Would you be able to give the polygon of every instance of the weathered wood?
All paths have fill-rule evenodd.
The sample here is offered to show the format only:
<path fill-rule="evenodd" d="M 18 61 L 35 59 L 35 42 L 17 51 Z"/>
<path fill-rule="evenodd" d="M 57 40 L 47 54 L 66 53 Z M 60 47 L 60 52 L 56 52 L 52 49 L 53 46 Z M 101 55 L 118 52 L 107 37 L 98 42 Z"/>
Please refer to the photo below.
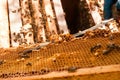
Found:
<path fill-rule="evenodd" d="M 78 76 L 83 76 L 97 74 L 95 75 L 99 74 L 103 74 L 104 75 L 106 73 L 110 73 L 119 72 L 120 70 L 120 65 L 119 64 L 117 65 L 112 65 L 104 66 L 100 66 L 88 68 L 82 68 L 75 71 L 77 72 L 73 72 L 63 71 L 59 72 L 55 71 L 57 72 L 52 72 L 44 75 L 40 75 L 34 76 L 35 75 L 31 76 L 27 77 L 29 76 L 25 77 L 27 76 L 23 77 L 19 78 L 18 77 L 14 78 L 11 78 L 11 80 L 21 80 L 21 78 L 24 80 L 27 80 L 32 79 L 30 80 L 34 79 L 32 80 L 38 79 L 42 79 L 40 78 L 48 80 L 47 79 L 47 78 L 51 79 L 54 78 L 58 78 L 56 79 L 61 78 L 61 80 L 62 80 L 63 77 L 67 77 Z"/>
<path fill-rule="evenodd" d="M 69 33 L 69 32 L 65 18 L 65 14 L 62 7 L 61 2 L 61 0 L 53 0 L 53 3 L 54 7 L 57 20 L 59 28 L 59 30 L 64 32 L 64 34 Z"/>
<path fill-rule="evenodd" d="M 14 1 L 16 0 L 8 0 L 8 4 L 9 8 L 8 6 L 9 10 L 8 8 L 9 12 L 9 17 L 10 23 L 11 37 L 11 43 L 13 47 L 16 46 L 20 45 L 19 44 L 19 42 L 15 40 L 15 35 L 13 34 L 16 34 L 20 33 L 20 30 L 22 26 L 21 16 L 19 11 L 20 7 L 19 4 L 19 0 Z"/>
<path fill-rule="evenodd" d="M 45 30 L 44 26 L 45 24 L 43 20 L 44 20 L 42 14 L 43 14 L 42 11 L 42 6 L 40 4 L 39 0 L 32 0 L 32 5 L 31 5 L 33 12 L 34 24 L 36 28 L 37 42 L 45 42 L 46 41 Z"/>
<path fill-rule="evenodd" d="M 44 8 L 46 13 L 47 21 L 47 27 L 48 31 L 53 32 L 54 31 L 57 35 L 57 27 L 55 21 L 55 14 L 53 12 L 52 5 L 50 1 L 51 0 L 43 0 Z"/>
<path fill-rule="evenodd" d="M 0 0 L 0 47 L 7 48 L 10 46 L 9 34 L 9 30 L 8 17 L 7 4 L 7 0 Z"/>
<path fill-rule="evenodd" d="M 31 20 L 31 14 L 29 8 L 29 0 L 20 0 L 21 11 L 20 9 L 22 19 L 23 23 L 22 21 L 23 25 L 24 25 L 28 23 L 29 23 L 33 22 Z"/>
<path fill-rule="evenodd" d="M 21 43 L 33 44 L 34 42 L 34 40 L 33 35 L 34 37 L 33 32 L 33 28 L 31 24 L 32 22 L 30 9 L 29 2 L 29 0 L 20 0 L 21 9 L 20 7 L 20 9 L 22 21 L 23 25 L 20 33 L 24 36 L 23 37 L 21 41 Z"/>
<path fill-rule="evenodd" d="M 102 19 L 98 11 L 98 7 L 94 5 L 94 4 L 93 0 L 91 3 L 91 0 L 86 0 L 87 3 L 90 10 L 90 12 L 95 23 L 95 24 L 99 24 L 102 20 Z"/>

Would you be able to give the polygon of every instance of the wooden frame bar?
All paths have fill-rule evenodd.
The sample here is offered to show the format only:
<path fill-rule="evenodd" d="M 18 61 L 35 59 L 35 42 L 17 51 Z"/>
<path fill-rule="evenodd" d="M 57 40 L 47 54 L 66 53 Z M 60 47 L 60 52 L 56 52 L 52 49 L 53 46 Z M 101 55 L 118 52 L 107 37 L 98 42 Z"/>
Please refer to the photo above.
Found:
<path fill-rule="evenodd" d="M 28 77 L 14 78 L 10 78 L 16 80 L 22 80 L 20 79 L 25 80 L 27 80 L 32 79 L 30 80 L 34 79 L 32 80 L 39 79 L 46 79 L 47 80 L 47 78 L 52 78 L 50 79 L 55 78 L 61 78 L 62 80 L 62 77 L 66 77 L 79 76 L 91 75 L 96 74 L 96 75 L 99 74 L 111 73 L 118 72 L 120 71 L 120 65 L 119 64 L 117 65 L 113 65 L 103 66 L 99 66 L 88 68 L 82 68 L 75 71 L 77 72 L 60 71 L 62 72 L 53 72 L 43 75 L 29 76 L 30 77 L 26 76 Z"/>
<path fill-rule="evenodd" d="M 70 33 L 69 32 L 65 18 L 65 14 L 62 7 L 61 0 L 53 0 L 53 3 L 54 7 L 57 20 L 59 28 L 59 30 L 64 32 L 64 34 Z"/>
<path fill-rule="evenodd" d="M 42 14 L 42 6 L 40 4 L 39 0 L 32 0 L 32 6 L 33 10 L 32 8 L 33 12 L 34 12 L 32 17 L 34 18 L 35 26 L 37 30 L 36 33 L 37 31 L 37 37 L 36 35 L 37 39 L 37 42 L 45 42 L 46 41 L 45 30 L 44 25 L 46 25 L 42 23 L 44 23 L 43 19 L 44 21 Z"/>
<path fill-rule="evenodd" d="M 21 40 L 22 42 L 21 43 L 33 44 L 34 42 L 34 37 L 32 36 L 34 36 L 33 32 L 33 28 L 31 22 L 32 24 L 31 12 L 30 11 L 29 0 L 20 0 L 20 3 L 21 9 L 20 9 L 22 21 L 23 25 L 21 29 L 21 33 L 23 34 L 23 39 Z"/>
<path fill-rule="evenodd" d="M 16 36 L 13 34 L 17 34 L 20 33 L 20 30 L 22 26 L 21 15 L 19 11 L 20 8 L 19 3 L 20 5 L 19 0 L 13 1 L 15 0 L 8 0 L 8 4 L 9 8 L 8 6 L 9 10 L 8 8 L 9 12 L 9 17 L 10 23 L 11 37 L 11 44 L 14 48 L 14 46 L 19 46 L 19 42 L 15 40 Z"/>
<path fill-rule="evenodd" d="M 47 25 L 46 25 L 48 30 L 47 31 L 53 32 L 54 31 L 57 35 L 58 31 L 57 33 L 57 27 L 55 21 L 55 14 L 53 12 L 52 5 L 50 0 L 43 0 L 43 3 L 46 14 L 47 20 Z"/>
<path fill-rule="evenodd" d="M 95 24 L 99 24 L 102 20 L 102 19 L 98 11 L 98 7 L 93 4 L 93 3 L 90 2 L 93 0 L 86 0 L 87 3 L 90 10 L 90 12 L 95 23 Z M 92 9 L 93 8 L 95 9 Z"/>
<path fill-rule="evenodd" d="M 9 32 L 9 28 L 8 17 L 7 4 L 7 0 L 0 0 L 0 12 L 1 10 L 0 15 L 0 47 L 5 48 L 9 48 L 10 44 Z"/>

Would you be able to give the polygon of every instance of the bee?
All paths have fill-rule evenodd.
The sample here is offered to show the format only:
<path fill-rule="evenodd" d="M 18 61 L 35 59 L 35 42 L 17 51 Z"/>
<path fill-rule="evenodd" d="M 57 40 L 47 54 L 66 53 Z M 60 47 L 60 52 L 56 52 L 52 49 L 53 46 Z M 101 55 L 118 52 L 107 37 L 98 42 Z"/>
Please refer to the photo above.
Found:
<path fill-rule="evenodd" d="M 117 46 L 113 43 L 109 43 L 107 46 L 108 49 L 115 49 L 115 46 Z"/>
<path fill-rule="evenodd" d="M 89 49 L 91 50 L 89 51 L 94 52 L 98 49 L 101 48 L 101 44 L 97 44 L 93 46 Z"/>
<path fill-rule="evenodd" d="M 23 55 L 23 54 L 19 56 L 22 58 L 30 58 L 30 56 L 28 55 Z"/>
<path fill-rule="evenodd" d="M 12 13 L 16 13 L 16 10 L 13 10 Z"/>
<path fill-rule="evenodd" d="M 29 3 L 26 1 L 25 4 L 26 5 Z"/>
<path fill-rule="evenodd" d="M 22 11 L 21 10 L 21 8 L 18 8 L 18 12 Z"/>
<path fill-rule="evenodd" d="M 25 50 L 22 52 L 24 56 L 25 55 L 26 55 L 32 52 L 33 48 L 32 48 Z"/>
<path fill-rule="evenodd" d="M 75 72 L 77 69 L 77 67 L 73 66 L 74 67 L 69 67 L 68 70 L 68 72 Z"/>
<path fill-rule="evenodd" d="M 28 66 L 32 66 L 32 63 L 29 62 L 25 65 Z"/>
<path fill-rule="evenodd" d="M 106 55 L 111 52 L 111 49 L 107 49 L 102 51 L 104 56 L 105 55 Z"/>
<path fill-rule="evenodd" d="M 103 55 L 105 55 L 109 53 L 116 48 L 116 45 L 113 43 L 109 43 L 107 46 L 106 50 L 103 50 Z"/>
<path fill-rule="evenodd" d="M 13 41 L 16 42 L 17 42 L 17 41 L 16 37 Z"/>
<path fill-rule="evenodd" d="M 37 46 L 35 49 L 37 50 L 41 49 L 41 46 Z"/>

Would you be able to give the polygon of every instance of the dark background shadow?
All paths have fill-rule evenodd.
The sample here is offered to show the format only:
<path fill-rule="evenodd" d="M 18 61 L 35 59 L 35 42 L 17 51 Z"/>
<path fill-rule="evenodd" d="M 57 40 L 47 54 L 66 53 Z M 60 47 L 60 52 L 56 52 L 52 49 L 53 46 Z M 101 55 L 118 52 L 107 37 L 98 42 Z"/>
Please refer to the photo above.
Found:
<path fill-rule="evenodd" d="M 85 0 L 82 1 L 78 0 L 61 0 L 64 11 L 66 15 L 65 16 L 66 21 L 71 34 L 77 33 L 78 31 L 87 29 L 88 28 L 94 24 L 91 16 L 89 13 L 89 11 L 87 3 L 86 4 Z"/>

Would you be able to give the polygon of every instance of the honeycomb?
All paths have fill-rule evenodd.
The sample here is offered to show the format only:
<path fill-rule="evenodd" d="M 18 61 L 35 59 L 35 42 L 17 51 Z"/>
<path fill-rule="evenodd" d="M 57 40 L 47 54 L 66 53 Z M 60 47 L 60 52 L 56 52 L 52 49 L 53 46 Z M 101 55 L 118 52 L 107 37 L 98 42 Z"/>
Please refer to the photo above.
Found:
<path fill-rule="evenodd" d="M 66 70 L 74 72 L 76 69 L 92 67 L 99 66 L 112 65 L 116 64 L 120 64 L 120 35 L 119 33 L 115 33 L 111 35 L 113 36 L 111 37 L 112 36 L 102 37 L 104 36 L 90 38 L 86 39 L 79 38 L 73 39 L 67 42 L 68 41 L 64 41 L 60 43 L 51 43 L 46 46 L 42 47 L 38 49 L 33 49 L 34 46 L 27 48 L 26 48 L 23 46 L 16 49 L 10 49 L 6 50 L 0 49 L 1 53 L 5 53 L 4 54 L 0 54 L 0 78 L 17 77 L 21 76 L 40 75 L 46 74 L 50 72 L 57 71 L 62 71 Z M 25 50 L 31 50 L 31 49 L 33 50 L 26 54 L 30 57 L 20 57 L 20 53 Z M 116 46 L 112 47 L 112 50 L 106 54 L 103 53 L 103 51 L 107 49 L 109 44 L 113 44 Z M 91 48 L 99 44 L 102 46 L 96 49 L 92 53 Z M 96 52 L 98 53 L 96 56 Z"/>

